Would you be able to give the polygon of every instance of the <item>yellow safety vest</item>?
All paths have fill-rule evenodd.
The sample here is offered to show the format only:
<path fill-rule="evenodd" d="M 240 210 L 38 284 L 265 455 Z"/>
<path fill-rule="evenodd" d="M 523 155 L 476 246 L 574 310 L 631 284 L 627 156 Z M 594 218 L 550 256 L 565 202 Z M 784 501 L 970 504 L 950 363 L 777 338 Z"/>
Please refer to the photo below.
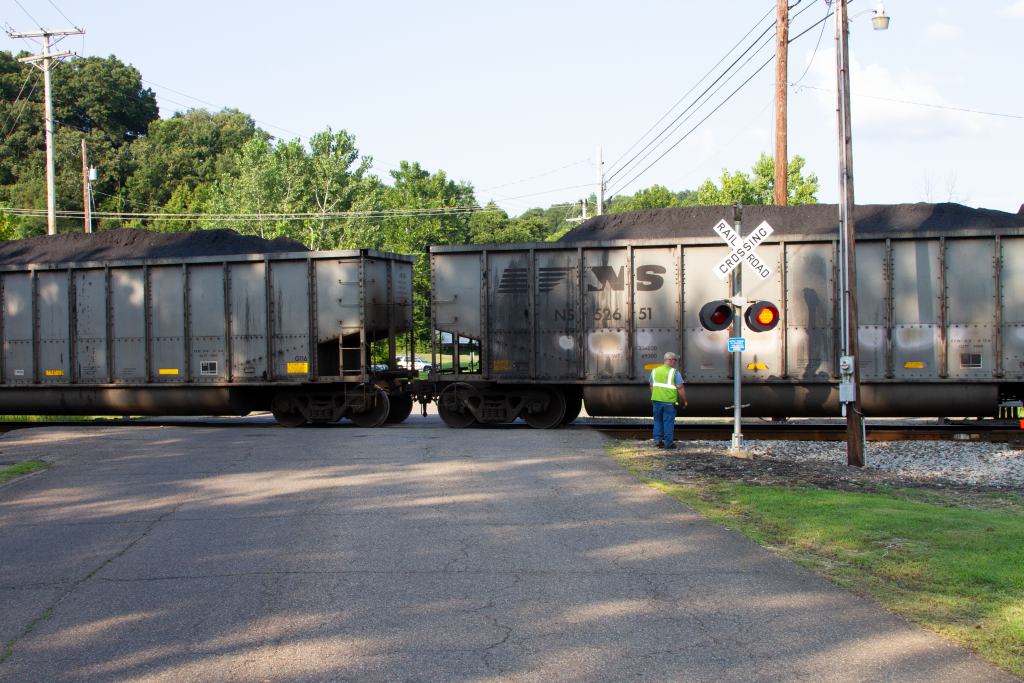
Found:
<path fill-rule="evenodd" d="M 656 401 L 675 403 L 679 399 L 675 382 L 676 369 L 667 365 L 662 365 L 653 370 L 651 377 L 653 389 L 651 400 Z"/>

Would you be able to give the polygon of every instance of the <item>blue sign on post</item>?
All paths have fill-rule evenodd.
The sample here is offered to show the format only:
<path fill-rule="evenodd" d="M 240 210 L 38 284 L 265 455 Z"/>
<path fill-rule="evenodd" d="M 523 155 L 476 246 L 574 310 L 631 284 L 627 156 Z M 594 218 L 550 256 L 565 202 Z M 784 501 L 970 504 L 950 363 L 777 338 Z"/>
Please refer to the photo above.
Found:
<path fill-rule="evenodd" d="M 728 351 L 730 352 L 745 351 L 745 338 L 728 338 Z"/>

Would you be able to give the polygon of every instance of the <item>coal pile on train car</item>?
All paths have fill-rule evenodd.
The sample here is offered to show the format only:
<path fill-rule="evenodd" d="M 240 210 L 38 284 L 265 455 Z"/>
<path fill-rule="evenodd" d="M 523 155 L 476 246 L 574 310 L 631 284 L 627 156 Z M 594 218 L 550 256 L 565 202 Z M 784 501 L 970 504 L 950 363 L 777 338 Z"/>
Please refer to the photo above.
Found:
<path fill-rule="evenodd" d="M 567 242 L 630 239 L 702 238 L 718 240 L 711 228 L 722 219 L 732 223 L 733 211 L 732 206 L 701 206 L 697 207 L 655 209 L 601 215 L 590 219 L 568 232 L 558 241 Z M 962 230 L 992 231 L 999 229 L 1016 229 L 1024 227 L 1024 208 L 1017 214 L 987 209 L 976 209 L 953 203 L 917 203 L 885 205 L 857 205 L 855 215 L 857 233 L 894 232 L 948 232 Z M 759 205 L 746 206 L 743 210 L 743 224 L 749 230 L 766 221 L 773 227 L 775 239 L 791 235 L 823 235 L 838 234 L 838 208 L 833 203 L 782 207 Z"/>
<path fill-rule="evenodd" d="M 181 258 L 309 251 L 302 243 L 284 237 L 268 240 L 256 236 L 242 235 L 231 229 L 202 230 L 182 232 L 158 232 L 142 229 L 118 229 L 89 233 L 69 233 L 0 242 L 0 265 L 7 266 L 40 263 L 76 263 L 142 259 Z"/>

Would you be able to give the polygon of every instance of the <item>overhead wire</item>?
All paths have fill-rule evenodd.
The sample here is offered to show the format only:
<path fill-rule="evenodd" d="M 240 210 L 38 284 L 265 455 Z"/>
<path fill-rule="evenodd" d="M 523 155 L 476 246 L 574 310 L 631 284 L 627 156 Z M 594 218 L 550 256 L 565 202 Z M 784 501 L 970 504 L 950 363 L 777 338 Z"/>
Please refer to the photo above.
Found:
<path fill-rule="evenodd" d="M 41 28 L 41 24 L 34 19 L 21 4 L 18 0 L 14 0 L 15 2 L 30 19 L 35 25 Z"/>
<path fill-rule="evenodd" d="M 820 45 L 824 32 L 826 26 L 825 21 L 833 14 L 830 10 L 831 6 L 831 0 L 825 0 L 826 4 L 826 15 L 820 22 L 822 26 L 817 43 L 805 70 L 799 79 L 789 85 L 795 85 L 801 82 L 807 74 L 813 63 L 815 57 Z M 788 41 L 791 43 L 805 33 L 813 28 L 813 25 L 798 35 Z"/>
<path fill-rule="evenodd" d="M 18 102 L 30 77 L 32 76 L 33 70 L 31 69 L 26 72 L 26 77 L 15 99 L 11 104 L 11 108 L 0 129 L 1 132 L 6 129 L 6 125 Z"/>
<path fill-rule="evenodd" d="M 619 186 L 624 189 L 642 175 L 687 138 L 701 125 L 716 112 L 759 73 L 775 59 L 774 55 L 766 61 L 724 100 L 720 103 L 699 122 L 649 165 L 626 182 Z"/>
<path fill-rule="evenodd" d="M 773 23 L 742 53 L 687 107 L 654 138 L 646 145 L 628 162 L 623 167 L 607 176 L 607 182 L 631 166 L 637 158 L 653 144 L 668 133 L 669 129 L 673 127 L 684 115 L 699 104 L 703 104 L 703 97 L 724 78 L 728 75 L 730 80 L 735 73 L 730 73 L 734 68 L 766 35 L 770 31 L 775 28 L 776 22 Z M 766 45 L 770 43 L 770 39 L 755 50 L 755 54 L 761 50 Z M 744 64 L 749 62 L 749 57 Z"/>
<path fill-rule="evenodd" d="M 560 171 L 580 164 L 589 161 L 589 158 L 580 160 L 559 168 L 546 172 L 527 178 L 509 183 L 479 190 L 481 192 L 488 192 L 494 189 L 497 189 L 514 185 L 555 173 Z"/>
<path fill-rule="evenodd" d="M 720 60 L 699 80 L 642 136 L 621 156 L 608 167 L 609 172 L 645 138 L 677 107 L 683 102 L 690 93 L 695 89 L 734 51 L 740 46 L 743 42 L 774 10 L 774 8 L 768 11 Z"/>
<path fill-rule="evenodd" d="M 1024 116 L 990 112 L 949 106 L 901 100 L 896 99 L 857 93 L 850 93 L 854 97 L 860 97 L 925 107 L 944 109 L 969 113 L 1016 119 L 1024 119 Z M 809 89 L 830 93 L 834 93 L 837 91 L 813 86 L 797 86 L 798 90 Z"/>
<path fill-rule="evenodd" d="M 49 0 L 49 2 L 61 15 L 65 20 L 69 22 L 72 26 L 77 27 L 77 25 L 68 18 L 52 0 Z"/>
<path fill-rule="evenodd" d="M 649 169 L 669 152 L 685 139 L 700 125 L 709 118 L 710 114 L 703 119 L 680 139 L 676 141 L 673 145 L 656 159 L 641 172 L 635 175 L 627 182 L 618 184 L 609 194 L 613 195 L 615 190 L 622 189 L 624 188 L 633 182 Z M 685 121 L 692 117 L 692 114 L 686 117 L 681 123 L 673 128 L 667 134 L 663 131 L 658 137 L 664 136 L 664 139 L 660 140 L 650 152 L 646 154 L 634 164 L 634 160 L 639 156 L 639 153 L 624 167 L 615 173 L 619 173 L 626 169 L 634 169 L 642 163 L 644 159 L 648 158 L 651 154 L 655 150 L 667 141 L 669 137 L 679 129 Z M 716 80 L 721 80 L 737 63 L 748 52 L 762 40 L 770 29 L 775 26 L 777 22 L 773 22 L 773 24 L 767 29 L 743 52 Z M 753 75 L 755 75 L 765 68 L 775 57 L 774 56 L 756 70 L 752 76 L 745 81 L 737 90 L 733 91 L 725 101 L 732 98 L 736 93 L 741 88 L 753 78 Z M 832 14 L 827 14 L 825 18 L 816 23 L 809 28 L 788 41 L 788 43 L 791 43 L 798 38 L 803 35 L 809 30 L 818 24 L 824 22 Z M 760 46 L 740 67 L 740 70 L 769 43 L 766 42 Z M 791 20 L 795 19 L 803 13 L 813 7 L 813 4 L 810 4 L 795 14 L 794 14 Z M 714 84 L 704 91 L 689 107 L 692 107 L 699 102 Z M 713 94 L 697 106 L 698 109 L 708 102 L 712 96 L 721 90 L 720 86 Z M 666 129 L 666 130 L 674 125 L 682 115 L 686 113 L 685 109 Z M 720 108 L 724 102 L 724 101 L 711 112 L 711 115 Z M 754 28 L 760 25 L 768 15 L 765 15 Z M 799 1 L 789 8 L 791 9 L 799 5 L 802 0 L 797 0 Z M 731 75 L 726 81 L 731 80 L 735 73 Z M 747 36 L 749 36 L 754 29 L 748 31 Z M 653 144 L 654 140 L 652 140 L 647 146 Z M 735 47 L 730 52 L 734 51 Z"/>
<path fill-rule="evenodd" d="M 38 84 L 41 73 L 37 73 L 35 81 L 33 82 L 33 86 L 29 94 L 25 99 L 19 112 L 9 131 L 6 134 L 3 140 L 0 144 L 1 145 L 6 143 L 15 130 L 24 110 L 31 98 L 34 91 Z"/>
<path fill-rule="evenodd" d="M 634 169 L 652 154 L 663 144 L 669 140 L 670 136 L 676 132 L 680 128 L 707 103 L 711 101 L 711 97 L 715 95 L 731 81 L 733 77 L 737 75 L 743 67 L 744 67 L 758 54 L 766 47 L 772 43 L 773 36 L 772 36 L 752 54 L 747 59 L 740 68 L 731 74 L 729 76 L 707 99 L 703 100 L 689 116 L 687 116 L 666 134 L 663 139 L 646 154 L 636 162 L 627 167 L 630 171 Z M 637 179 L 640 174 L 637 174 L 631 178 L 629 182 L 620 182 L 616 187 L 616 189 L 622 189 Z M 755 74 L 759 72 L 771 61 L 775 59 L 775 55 L 773 54 L 766 63 L 757 69 L 754 73 Z M 723 100 L 711 113 L 714 113 L 724 104 Z M 669 148 L 669 151 L 679 144 L 680 140 L 679 140 Z M 725 101 L 728 101 L 738 90 L 734 91 Z M 698 125 L 706 121 L 708 117 L 704 117 Z M 695 130 L 696 126 L 686 134 L 687 136 Z M 657 158 L 659 160 L 665 156 L 663 154 Z M 744 85 L 750 80 L 749 78 L 742 84 Z"/>

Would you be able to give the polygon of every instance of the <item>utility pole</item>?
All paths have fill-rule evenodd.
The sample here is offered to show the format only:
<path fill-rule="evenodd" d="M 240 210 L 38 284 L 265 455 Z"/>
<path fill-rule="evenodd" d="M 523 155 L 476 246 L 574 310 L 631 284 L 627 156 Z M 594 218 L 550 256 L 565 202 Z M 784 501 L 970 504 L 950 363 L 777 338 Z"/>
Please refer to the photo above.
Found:
<path fill-rule="evenodd" d="M 83 175 L 84 226 L 85 233 L 92 233 L 91 201 L 91 174 L 87 159 L 87 145 L 86 140 L 84 137 L 81 141 L 82 169 Z"/>
<path fill-rule="evenodd" d="M 864 467 L 864 433 L 859 371 L 858 316 L 856 294 L 857 279 L 855 253 L 855 228 L 849 66 L 847 0 L 839 0 L 836 16 L 838 95 L 837 115 L 838 119 L 840 172 L 839 197 L 841 288 L 840 304 L 842 357 L 840 367 L 843 381 L 840 387 L 840 399 L 847 422 L 848 466 Z"/>
<path fill-rule="evenodd" d="M 63 30 L 43 30 L 31 32 L 8 31 L 7 34 L 12 38 L 30 38 L 43 46 L 42 54 L 19 59 L 19 61 L 31 64 L 42 70 L 44 78 L 44 95 L 45 103 L 44 113 L 46 153 L 47 203 L 48 235 L 56 234 L 53 123 L 51 76 L 52 68 L 63 61 L 65 57 L 74 56 L 74 52 L 51 52 L 50 48 L 55 42 L 51 42 L 51 36 L 60 36 L 57 41 L 68 35 L 85 33 L 83 29 L 75 28 Z"/>
<path fill-rule="evenodd" d="M 788 165 L 787 132 L 788 46 L 789 13 L 788 0 L 777 0 L 777 21 L 776 25 L 777 35 L 776 55 L 775 102 L 774 198 L 774 205 L 785 206 L 788 200 Z"/>
<path fill-rule="evenodd" d="M 602 148 L 597 146 L 597 200 L 596 215 L 603 215 L 604 193 L 604 180 L 602 156 Z"/>

